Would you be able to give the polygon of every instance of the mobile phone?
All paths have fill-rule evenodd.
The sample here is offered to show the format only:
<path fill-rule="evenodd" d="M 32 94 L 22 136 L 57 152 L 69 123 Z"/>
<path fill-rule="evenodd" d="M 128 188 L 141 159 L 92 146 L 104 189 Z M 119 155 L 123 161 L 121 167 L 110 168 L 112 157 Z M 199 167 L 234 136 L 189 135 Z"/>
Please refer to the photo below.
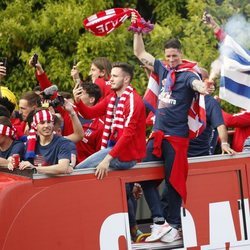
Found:
<path fill-rule="evenodd" d="M 7 58 L 6 57 L 2 57 L 1 59 L 0 57 L 0 61 L 2 64 L 2 66 L 7 67 Z"/>
<path fill-rule="evenodd" d="M 209 13 L 206 13 L 205 18 L 206 22 L 209 23 L 211 22 L 211 20 L 209 16 L 207 14 Z"/>
<path fill-rule="evenodd" d="M 208 15 L 209 13 L 207 9 L 205 11 L 205 19 L 206 23 L 210 23 L 211 20 L 209 16 Z"/>
<path fill-rule="evenodd" d="M 32 61 L 32 63 L 31 63 L 33 67 L 37 67 L 36 66 L 38 59 L 38 54 L 35 53 L 33 56 Z"/>

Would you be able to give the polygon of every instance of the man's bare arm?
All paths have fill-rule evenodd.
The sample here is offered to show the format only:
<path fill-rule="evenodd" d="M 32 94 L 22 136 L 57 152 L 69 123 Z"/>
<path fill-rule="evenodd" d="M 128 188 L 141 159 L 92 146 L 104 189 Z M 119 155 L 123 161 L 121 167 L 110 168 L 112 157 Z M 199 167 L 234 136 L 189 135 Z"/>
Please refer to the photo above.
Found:
<path fill-rule="evenodd" d="M 236 154 L 236 153 L 230 146 L 228 142 L 228 134 L 226 126 L 223 124 L 217 127 L 218 134 L 221 142 L 221 144 L 222 154 L 226 154 L 224 153 L 231 154 Z"/>
<path fill-rule="evenodd" d="M 134 54 L 145 66 L 150 67 L 152 68 L 154 65 L 155 58 L 150 54 L 147 52 L 146 52 L 142 36 L 143 35 L 135 33 L 134 36 Z"/>
<path fill-rule="evenodd" d="M 206 82 L 206 81 L 204 82 L 200 80 L 193 80 L 192 85 L 192 87 L 193 89 L 201 94 L 205 94 L 204 95 L 213 93 L 215 89 L 214 84 L 213 86 L 212 82 Z"/>

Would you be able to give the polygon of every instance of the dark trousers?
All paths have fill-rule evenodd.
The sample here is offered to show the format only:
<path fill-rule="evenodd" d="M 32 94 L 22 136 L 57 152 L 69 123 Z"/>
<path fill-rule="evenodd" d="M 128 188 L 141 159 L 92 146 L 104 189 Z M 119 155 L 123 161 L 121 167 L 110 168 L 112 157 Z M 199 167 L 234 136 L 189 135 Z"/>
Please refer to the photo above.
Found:
<path fill-rule="evenodd" d="M 175 152 L 173 148 L 169 142 L 165 138 L 162 142 L 162 156 L 160 159 L 152 154 L 153 150 L 153 138 L 147 143 L 147 155 L 143 162 L 154 161 L 163 161 L 164 165 L 165 177 L 165 187 L 166 191 L 163 194 L 163 198 L 165 202 L 164 211 L 162 210 L 161 199 L 158 189 L 158 187 L 161 181 L 145 181 L 140 183 L 142 187 L 144 192 L 144 196 L 146 200 L 152 215 L 153 220 L 158 217 L 164 217 L 168 223 L 172 226 L 176 228 L 181 227 L 180 211 L 182 202 L 182 200 L 180 196 L 173 187 L 170 183 L 169 180 L 174 160 L 175 156 Z"/>

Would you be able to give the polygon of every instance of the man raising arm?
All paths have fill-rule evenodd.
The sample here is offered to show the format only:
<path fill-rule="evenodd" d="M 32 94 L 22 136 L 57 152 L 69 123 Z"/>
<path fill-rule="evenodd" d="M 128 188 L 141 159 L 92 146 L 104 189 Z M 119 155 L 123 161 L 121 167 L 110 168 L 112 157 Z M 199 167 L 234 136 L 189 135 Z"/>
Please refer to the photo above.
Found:
<path fill-rule="evenodd" d="M 196 63 L 188 61 L 182 59 L 181 44 L 177 39 L 170 39 L 165 43 L 164 50 L 166 66 L 159 60 L 155 59 L 152 55 L 146 52 L 141 34 L 134 34 L 134 54 L 144 65 L 154 71 L 159 77 L 159 86 L 157 107 L 155 115 L 155 121 L 152 134 L 147 145 L 147 155 L 144 161 L 164 161 L 166 190 L 167 188 L 166 198 L 169 205 L 166 218 L 167 222 L 165 222 L 157 188 L 158 184 L 154 181 L 150 181 L 141 183 L 145 197 L 151 211 L 153 220 L 152 235 L 145 240 L 149 242 L 160 240 L 164 242 L 171 242 L 179 238 L 178 230 L 181 226 L 181 222 L 179 217 L 182 200 L 186 200 L 186 181 L 188 169 L 187 156 L 187 151 L 189 142 L 188 111 L 195 96 L 197 91 L 202 94 L 210 93 L 214 90 L 214 86 L 202 82 L 195 69 L 197 67 Z"/>

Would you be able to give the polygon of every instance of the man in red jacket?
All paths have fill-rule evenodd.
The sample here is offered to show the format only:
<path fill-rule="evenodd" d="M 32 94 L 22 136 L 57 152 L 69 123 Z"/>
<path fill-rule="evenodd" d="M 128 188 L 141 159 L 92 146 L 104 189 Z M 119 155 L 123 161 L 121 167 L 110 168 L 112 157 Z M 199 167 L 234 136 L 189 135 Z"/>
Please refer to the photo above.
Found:
<path fill-rule="evenodd" d="M 234 133 L 232 143 L 232 149 L 233 149 L 238 152 L 241 152 L 243 149 L 244 142 L 250 134 L 250 112 L 248 111 L 244 111 L 234 114 L 230 114 L 222 110 L 222 112 L 225 123 L 226 126 L 234 128 Z"/>
<path fill-rule="evenodd" d="M 130 84 L 133 76 L 133 68 L 126 63 L 118 62 L 113 64 L 111 72 L 111 76 L 110 80 L 111 84 L 111 88 L 114 92 L 92 107 L 88 107 L 80 100 L 83 90 L 81 87 L 75 87 L 73 91 L 74 96 L 78 110 L 84 117 L 89 118 L 99 117 L 106 114 L 105 127 L 102 138 L 102 146 L 101 150 L 92 155 L 75 167 L 78 168 L 87 168 L 96 167 L 96 173 L 97 179 L 103 179 L 107 174 L 109 167 L 113 169 L 129 169 L 145 157 L 146 145 L 145 120 L 145 108 L 142 99 L 132 87 Z"/>

